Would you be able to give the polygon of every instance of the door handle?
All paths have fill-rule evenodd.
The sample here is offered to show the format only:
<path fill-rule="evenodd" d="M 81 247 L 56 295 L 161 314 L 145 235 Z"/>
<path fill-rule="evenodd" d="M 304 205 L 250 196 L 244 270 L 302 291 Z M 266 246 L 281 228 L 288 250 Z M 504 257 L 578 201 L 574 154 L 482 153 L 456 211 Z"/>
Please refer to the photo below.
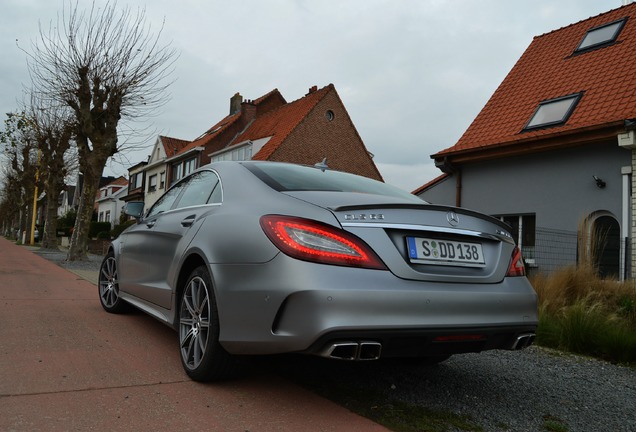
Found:
<path fill-rule="evenodd" d="M 194 222 L 196 218 L 196 215 L 192 215 L 187 217 L 181 221 L 181 225 L 184 227 L 190 227 Z"/>
<path fill-rule="evenodd" d="M 154 227 L 155 223 L 156 225 L 156 220 L 151 220 L 146 223 L 147 227 L 150 228 Z"/>

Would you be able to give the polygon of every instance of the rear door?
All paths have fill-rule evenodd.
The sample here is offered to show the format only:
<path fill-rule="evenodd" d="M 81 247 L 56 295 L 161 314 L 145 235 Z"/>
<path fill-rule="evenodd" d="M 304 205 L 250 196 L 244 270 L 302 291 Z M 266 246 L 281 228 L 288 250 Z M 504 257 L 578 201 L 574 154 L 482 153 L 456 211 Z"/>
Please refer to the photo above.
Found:
<path fill-rule="evenodd" d="M 184 251 L 198 230 L 203 216 L 210 211 L 208 202 L 216 189 L 220 187 L 217 175 L 211 171 L 200 171 L 190 176 L 169 190 L 151 209 L 145 219 L 126 235 L 120 260 L 120 278 L 130 294 L 165 308 L 170 308 L 173 289 L 171 281 Z"/>

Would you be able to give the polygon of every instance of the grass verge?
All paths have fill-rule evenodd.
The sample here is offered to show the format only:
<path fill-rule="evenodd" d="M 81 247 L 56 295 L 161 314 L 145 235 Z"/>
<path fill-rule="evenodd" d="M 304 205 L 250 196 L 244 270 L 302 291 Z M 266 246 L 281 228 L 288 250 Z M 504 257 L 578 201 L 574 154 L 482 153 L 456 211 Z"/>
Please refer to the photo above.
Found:
<path fill-rule="evenodd" d="M 540 275 L 534 277 L 531 281 L 539 297 L 539 312 L 540 320 L 537 335 L 537 344 L 579 354 L 588 355 L 615 363 L 636 365 L 636 289 L 632 282 L 621 282 L 599 279 L 591 266 L 581 266 L 564 268 L 548 276 Z"/>

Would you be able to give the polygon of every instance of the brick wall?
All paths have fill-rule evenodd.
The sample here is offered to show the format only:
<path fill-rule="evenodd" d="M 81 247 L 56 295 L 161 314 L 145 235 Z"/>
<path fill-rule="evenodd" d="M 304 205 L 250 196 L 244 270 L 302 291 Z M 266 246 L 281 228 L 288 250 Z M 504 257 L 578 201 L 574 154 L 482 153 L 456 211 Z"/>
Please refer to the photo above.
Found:
<path fill-rule="evenodd" d="M 326 157 L 329 167 L 336 170 L 345 171 L 375 179 L 382 180 L 381 176 L 356 130 L 354 125 L 336 91 L 332 89 L 321 100 L 308 115 L 268 159 L 274 161 L 282 161 L 310 165 L 320 162 Z M 328 110 L 333 113 L 333 119 L 329 120 L 327 114 Z"/>

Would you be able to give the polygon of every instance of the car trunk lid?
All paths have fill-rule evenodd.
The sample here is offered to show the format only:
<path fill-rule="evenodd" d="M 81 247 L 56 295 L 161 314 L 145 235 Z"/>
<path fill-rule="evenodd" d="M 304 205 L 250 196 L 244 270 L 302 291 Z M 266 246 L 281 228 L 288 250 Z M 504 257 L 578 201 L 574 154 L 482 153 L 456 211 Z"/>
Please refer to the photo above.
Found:
<path fill-rule="evenodd" d="M 515 245 L 507 225 L 497 219 L 467 209 L 429 204 L 423 201 L 410 203 L 394 198 L 364 193 L 313 192 L 287 192 L 287 194 L 327 209 L 334 214 L 342 228 L 354 234 L 366 242 L 380 257 L 390 270 L 397 276 L 406 279 L 445 282 L 497 283 L 504 278 L 508 270 L 513 250 Z"/>

